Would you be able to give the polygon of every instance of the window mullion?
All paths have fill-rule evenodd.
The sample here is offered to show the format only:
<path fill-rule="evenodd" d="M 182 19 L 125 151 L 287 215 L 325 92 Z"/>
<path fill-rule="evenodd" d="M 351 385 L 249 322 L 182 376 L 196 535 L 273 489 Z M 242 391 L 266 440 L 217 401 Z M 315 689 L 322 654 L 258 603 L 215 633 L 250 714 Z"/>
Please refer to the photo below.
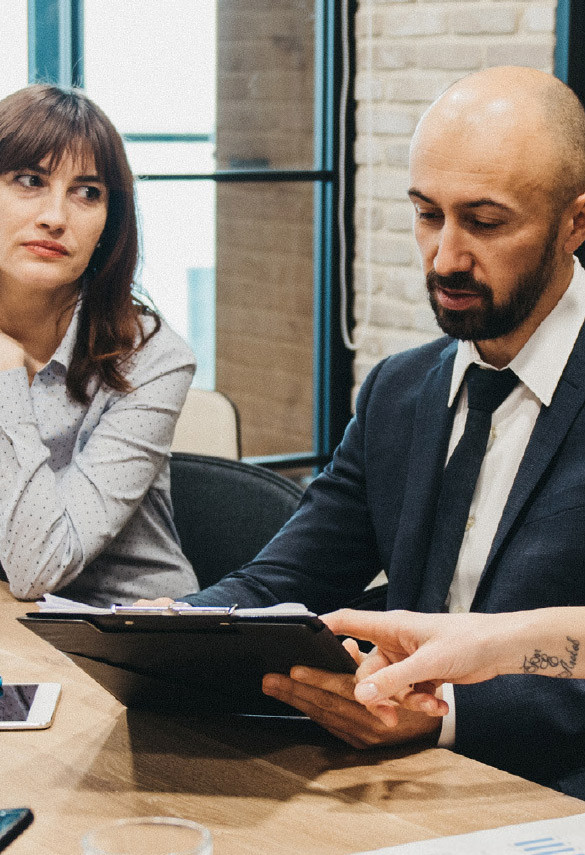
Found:
<path fill-rule="evenodd" d="M 28 48 L 29 82 L 40 82 L 55 83 L 63 86 L 82 85 L 83 81 L 83 9 L 82 0 L 28 0 L 28 11 L 29 29 Z"/>

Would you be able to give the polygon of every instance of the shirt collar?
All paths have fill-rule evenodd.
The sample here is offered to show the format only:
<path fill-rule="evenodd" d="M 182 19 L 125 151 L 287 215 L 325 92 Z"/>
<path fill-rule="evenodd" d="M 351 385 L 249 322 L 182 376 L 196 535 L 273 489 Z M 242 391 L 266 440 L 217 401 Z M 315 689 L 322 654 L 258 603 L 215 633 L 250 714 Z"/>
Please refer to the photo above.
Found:
<path fill-rule="evenodd" d="M 79 298 L 72 317 L 64 336 L 51 358 L 47 364 L 55 363 L 59 364 L 68 370 L 72 360 L 74 346 L 76 341 L 79 322 L 79 314 L 81 305 L 81 301 Z"/>
<path fill-rule="evenodd" d="M 508 365 L 544 406 L 549 406 L 585 319 L 585 272 L 578 260 L 574 258 L 574 273 L 570 284 L 554 308 L 541 323 L 520 351 Z M 453 404 L 463 381 L 467 368 L 473 363 L 489 368 L 494 368 L 483 361 L 472 341 L 459 341 L 454 363 L 449 398 L 449 407 Z"/>

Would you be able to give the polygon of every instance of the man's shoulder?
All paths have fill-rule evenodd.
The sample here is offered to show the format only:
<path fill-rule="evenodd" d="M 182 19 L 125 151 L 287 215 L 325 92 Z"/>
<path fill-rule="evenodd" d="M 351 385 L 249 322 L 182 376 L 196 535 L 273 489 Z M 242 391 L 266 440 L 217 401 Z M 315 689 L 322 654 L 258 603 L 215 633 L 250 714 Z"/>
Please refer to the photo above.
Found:
<path fill-rule="evenodd" d="M 422 381 L 434 367 L 440 365 L 445 359 L 454 358 L 457 348 L 457 341 L 447 335 L 425 344 L 388 356 L 377 365 L 371 373 L 375 376 L 376 382 L 391 381 L 397 380 L 402 383 L 416 383 Z"/>
<path fill-rule="evenodd" d="M 389 406 L 394 412 L 398 412 L 409 406 L 414 406 L 424 385 L 432 372 L 442 366 L 453 362 L 457 349 L 457 341 L 447 336 L 443 336 L 426 344 L 391 355 L 380 362 L 372 369 L 362 384 L 356 404 L 356 411 L 358 415 L 368 410 L 378 411 L 380 406 L 385 413 Z M 442 371 L 443 382 L 447 375 Z"/>

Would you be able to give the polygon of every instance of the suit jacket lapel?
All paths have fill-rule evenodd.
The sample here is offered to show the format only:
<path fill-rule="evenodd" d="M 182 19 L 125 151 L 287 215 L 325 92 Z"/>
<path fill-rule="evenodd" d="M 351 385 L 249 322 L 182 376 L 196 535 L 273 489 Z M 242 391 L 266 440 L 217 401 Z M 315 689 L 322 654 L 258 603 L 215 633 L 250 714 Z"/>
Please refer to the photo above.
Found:
<path fill-rule="evenodd" d="M 483 579 L 509 531 L 559 448 L 578 413 L 585 403 L 585 325 L 580 333 L 566 367 L 562 375 L 550 405 L 542 407 L 522 460 L 507 502 L 482 575 Z"/>
<path fill-rule="evenodd" d="M 442 353 L 439 364 L 429 372 L 421 389 L 414 419 L 407 477 L 401 513 L 388 572 L 388 608 L 415 608 L 419 595 L 434 518 L 436 503 L 453 422 L 455 407 L 447 408 L 454 357 L 457 347 L 456 342 L 451 342 Z"/>

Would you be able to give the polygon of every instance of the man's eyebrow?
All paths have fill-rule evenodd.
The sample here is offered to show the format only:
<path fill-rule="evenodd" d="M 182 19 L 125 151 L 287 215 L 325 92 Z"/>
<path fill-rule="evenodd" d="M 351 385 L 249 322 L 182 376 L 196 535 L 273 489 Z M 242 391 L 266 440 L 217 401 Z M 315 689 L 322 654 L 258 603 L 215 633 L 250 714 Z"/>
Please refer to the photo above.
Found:
<path fill-rule="evenodd" d="M 456 206 L 465 209 L 475 209 L 483 207 L 489 207 L 494 208 L 503 212 L 509 212 L 513 209 L 503 203 L 498 202 L 488 197 L 484 197 L 476 200 L 462 203 Z M 417 199 L 428 204 L 439 207 L 434 200 L 414 188 L 410 188 L 408 194 L 411 199 Z"/>
<path fill-rule="evenodd" d="M 471 208 L 473 209 L 481 207 L 491 207 L 506 212 L 510 212 L 511 208 L 503 203 L 501 203 L 489 198 L 481 198 L 481 199 L 472 201 L 468 203 L 466 203 L 461 207 Z"/>
<path fill-rule="evenodd" d="M 421 192 L 411 187 L 408 191 L 408 195 L 411 199 L 415 198 L 427 203 L 433 205 L 435 204 L 433 200 L 426 196 Z"/>

